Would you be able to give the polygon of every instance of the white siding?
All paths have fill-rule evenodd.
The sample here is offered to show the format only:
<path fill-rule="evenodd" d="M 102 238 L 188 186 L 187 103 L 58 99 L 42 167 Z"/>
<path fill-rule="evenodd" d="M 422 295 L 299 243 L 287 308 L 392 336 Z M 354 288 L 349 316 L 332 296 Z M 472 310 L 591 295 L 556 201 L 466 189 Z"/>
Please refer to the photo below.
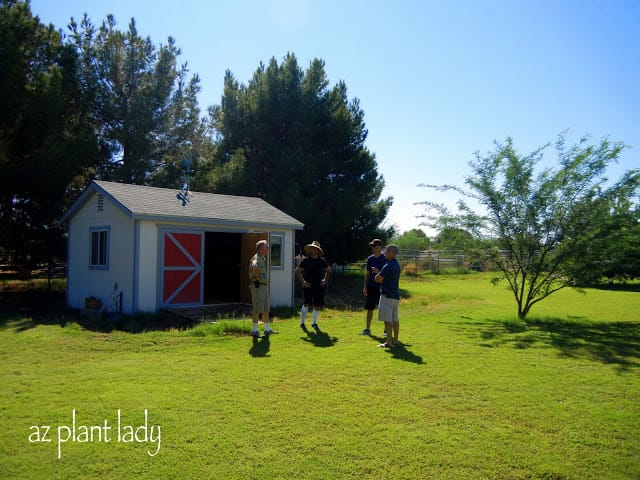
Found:
<path fill-rule="evenodd" d="M 94 192 L 70 219 L 69 228 L 69 242 L 67 302 L 70 307 L 78 309 L 84 308 L 84 299 L 91 294 L 105 301 L 113 294 L 115 283 L 123 293 L 123 313 L 130 314 L 140 311 L 154 312 L 160 307 L 159 293 L 162 280 L 160 276 L 160 231 L 167 228 L 198 230 L 205 232 L 225 232 L 248 233 L 246 226 L 200 224 L 173 222 L 158 222 L 154 220 L 133 220 L 126 211 L 111 201 L 106 194 L 103 199 L 102 210 L 98 208 L 98 193 Z M 293 292 L 294 256 L 295 233 L 293 229 L 270 229 L 273 235 L 281 235 L 283 239 L 282 261 L 283 269 L 271 269 L 271 306 L 290 306 L 294 304 Z M 90 269 L 91 228 L 104 227 L 109 229 L 108 269 Z"/>
<path fill-rule="evenodd" d="M 283 235 L 282 269 L 276 269 L 274 268 L 270 270 L 270 300 L 271 306 L 293 306 L 293 291 L 294 253 L 294 236 L 292 230 L 273 230 L 269 233 L 273 235 Z"/>
<path fill-rule="evenodd" d="M 123 306 L 126 310 L 130 310 L 132 299 L 133 275 L 133 222 L 123 211 L 105 198 L 102 210 L 98 210 L 98 195 L 93 193 L 84 206 L 72 219 L 69 229 L 69 266 L 67 296 L 69 306 L 73 308 L 84 308 L 84 299 L 88 296 L 93 295 L 105 301 L 112 295 L 116 282 L 119 289 L 123 291 Z M 104 227 L 109 228 L 108 259 L 108 269 L 90 269 L 90 258 L 91 228 Z"/>
<path fill-rule="evenodd" d="M 157 310 L 159 303 L 157 297 L 157 286 L 160 281 L 158 269 L 159 259 L 158 257 L 159 253 L 158 248 L 159 244 L 158 233 L 158 228 L 154 222 L 142 221 L 139 224 L 139 229 L 137 255 L 137 292 L 136 310 L 149 312 Z"/>

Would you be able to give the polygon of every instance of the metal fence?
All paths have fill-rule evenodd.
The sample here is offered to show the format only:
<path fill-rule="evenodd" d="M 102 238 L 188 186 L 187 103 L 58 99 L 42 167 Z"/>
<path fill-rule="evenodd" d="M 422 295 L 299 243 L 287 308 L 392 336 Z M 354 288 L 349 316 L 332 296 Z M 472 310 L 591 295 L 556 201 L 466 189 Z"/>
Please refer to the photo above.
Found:
<path fill-rule="evenodd" d="M 6 275 L 12 275 L 21 277 L 38 278 L 60 278 L 66 276 L 66 270 L 67 266 L 66 259 L 57 257 L 53 258 L 48 258 L 33 256 L 21 257 L 12 251 L 2 250 L 0 253 L 0 274 Z"/>
<path fill-rule="evenodd" d="M 440 273 L 444 271 L 453 271 L 464 272 L 469 270 L 482 271 L 489 269 L 488 262 L 472 258 L 462 251 L 436 250 L 400 250 L 397 255 L 397 259 L 405 273 L 412 274 L 416 274 L 423 272 Z M 366 262 L 356 262 L 343 265 L 332 265 L 332 273 L 340 275 L 359 272 L 364 274 Z"/>
<path fill-rule="evenodd" d="M 486 269 L 486 264 L 475 258 L 470 257 L 462 251 L 436 250 L 426 250 L 422 251 L 400 251 L 398 254 L 398 259 L 406 273 L 418 273 L 422 271 L 429 271 L 433 273 L 440 273 L 446 270 L 455 270 L 461 272 L 471 270 L 481 271 Z"/>

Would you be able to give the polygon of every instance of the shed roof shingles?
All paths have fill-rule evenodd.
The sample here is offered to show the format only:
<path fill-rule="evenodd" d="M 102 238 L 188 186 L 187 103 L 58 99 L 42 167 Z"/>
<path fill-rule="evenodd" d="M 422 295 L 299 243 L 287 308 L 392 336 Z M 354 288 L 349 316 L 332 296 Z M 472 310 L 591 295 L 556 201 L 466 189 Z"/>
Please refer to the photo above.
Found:
<path fill-rule="evenodd" d="M 178 196 L 179 191 L 170 189 L 101 181 L 95 180 L 96 184 L 109 195 L 135 216 L 174 217 L 212 221 L 233 222 L 280 225 L 296 228 L 302 228 L 303 224 L 260 198 L 254 197 L 235 196 L 197 192 L 190 192 L 189 201 L 184 203 Z"/>

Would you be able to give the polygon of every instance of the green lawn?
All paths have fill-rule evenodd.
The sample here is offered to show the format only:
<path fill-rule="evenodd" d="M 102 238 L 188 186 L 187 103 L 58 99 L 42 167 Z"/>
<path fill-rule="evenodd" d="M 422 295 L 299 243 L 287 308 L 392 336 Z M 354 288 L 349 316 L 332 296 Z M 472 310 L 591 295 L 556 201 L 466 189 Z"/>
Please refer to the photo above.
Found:
<path fill-rule="evenodd" d="M 328 297 L 333 307 L 320 314 L 321 333 L 303 332 L 291 312 L 281 311 L 274 326 L 281 334 L 257 342 L 247 335 L 249 322 L 238 320 L 180 330 L 133 333 L 84 329 L 64 315 L 49 313 L 30 317 L 7 310 L 0 314 L 0 412 L 0 478 L 36 478 L 353 479 L 640 479 L 640 292 L 587 289 L 586 295 L 570 290 L 561 291 L 533 308 L 528 327 L 515 321 L 515 303 L 505 287 L 492 287 L 486 274 L 433 276 L 417 281 L 401 279 L 406 298 L 400 304 L 402 348 L 378 349 L 382 327 L 375 321 L 373 338 L 358 336 L 364 325 L 364 312 L 352 309 L 361 281 L 341 281 Z M 74 442 L 72 419 L 74 409 L 76 422 Z M 121 420 L 120 439 L 117 432 L 118 412 Z M 147 410 L 147 429 L 142 428 Z"/>

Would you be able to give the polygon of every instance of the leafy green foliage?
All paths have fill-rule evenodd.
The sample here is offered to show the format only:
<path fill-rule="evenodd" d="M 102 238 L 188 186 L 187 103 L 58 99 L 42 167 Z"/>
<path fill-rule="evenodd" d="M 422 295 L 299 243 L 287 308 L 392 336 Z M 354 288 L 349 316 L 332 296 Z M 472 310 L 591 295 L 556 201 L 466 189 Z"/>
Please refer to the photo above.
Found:
<path fill-rule="evenodd" d="M 477 242 L 473 235 L 464 229 L 449 227 L 440 231 L 435 241 L 436 248 L 444 250 L 452 250 L 467 251 L 474 246 Z"/>
<path fill-rule="evenodd" d="M 635 195 L 634 183 L 630 176 L 634 174 L 629 171 L 612 192 L 591 205 L 588 213 L 596 220 L 584 225 L 584 234 L 576 246 L 576 254 L 570 269 L 577 283 L 585 285 L 599 284 L 604 278 L 608 281 L 640 278 L 640 206 L 633 200 Z"/>
<path fill-rule="evenodd" d="M 400 250 L 424 250 L 429 247 L 431 242 L 424 231 L 420 229 L 413 229 L 393 238 L 392 242 L 397 245 Z"/>

